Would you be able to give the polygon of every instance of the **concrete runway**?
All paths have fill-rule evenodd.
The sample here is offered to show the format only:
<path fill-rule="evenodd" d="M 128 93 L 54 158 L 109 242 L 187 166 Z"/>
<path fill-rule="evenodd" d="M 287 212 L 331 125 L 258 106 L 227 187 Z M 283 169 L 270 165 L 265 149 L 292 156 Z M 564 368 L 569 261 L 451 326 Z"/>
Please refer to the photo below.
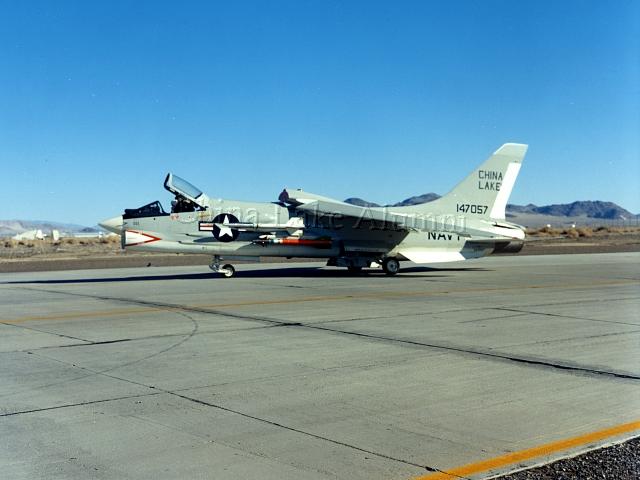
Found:
<path fill-rule="evenodd" d="M 9 479 L 64 478 L 361 479 L 455 478 L 438 472 L 449 471 L 462 478 L 482 478 L 639 434 L 640 423 L 640 253 L 497 257 L 435 269 L 406 265 L 402 274 L 392 278 L 378 272 L 351 278 L 341 269 L 322 268 L 317 264 L 237 265 L 237 278 L 225 279 L 211 275 L 205 266 L 2 274 L 0 280 L 0 476 Z"/>

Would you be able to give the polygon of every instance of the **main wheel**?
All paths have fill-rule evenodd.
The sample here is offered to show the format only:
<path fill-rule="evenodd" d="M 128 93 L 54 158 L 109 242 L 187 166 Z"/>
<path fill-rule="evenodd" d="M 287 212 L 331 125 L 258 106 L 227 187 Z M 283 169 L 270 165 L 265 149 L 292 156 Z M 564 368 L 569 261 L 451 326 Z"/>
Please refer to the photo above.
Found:
<path fill-rule="evenodd" d="M 234 276 L 235 272 L 235 268 L 230 264 L 224 264 L 220 271 L 223 275 L 228 278 Z"/>
<path fill-rule="evenodd" d="M 384 272 L 388 275 L 394 275 L 398 273 L 400 269 L 400 265 L 398 260 L 392 257 L 388 257 L 383 260 L 382 264 L 382 268 Z"/>

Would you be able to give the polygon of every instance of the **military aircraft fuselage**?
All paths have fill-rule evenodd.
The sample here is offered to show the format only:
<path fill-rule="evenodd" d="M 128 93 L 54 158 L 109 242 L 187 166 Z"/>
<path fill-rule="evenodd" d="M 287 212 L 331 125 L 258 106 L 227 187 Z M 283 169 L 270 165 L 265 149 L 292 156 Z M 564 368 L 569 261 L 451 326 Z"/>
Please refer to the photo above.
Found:
<path fill-rule="evenodd" d="M 505 206 L 527 147 L 519 144 L 505 144 L 482 165 L 447 195 L 430 203 L 407 207 L 360 207 L 300 190 L 283 190 L 277 202 L 249 202 L 212 198 L 181 178 L 168 173 L 163 186 L 175 196 L 168 213 L 157 201 L 135 209 L 126 209 L 122 216 L 103 221 L 102 226 L 121 235 L 123 249 L 145 251 L 206 254 L 213 257 L 212 268 L 228 276 L 234 273 L 232 265 L 219 266 L 220 259 L 272 257 L 303 257 L 328 259 L 328 264 L 356 269 L 381 264 L 385 272 L 393 274 L 399 270 L 399 260 L 411 260 L 418 263 L 435 263 L 478 258 L 499 250 L 517 251 L 522 245 L 524 233 L 521 227 L 505 221 Z"/>
<path fill-rule="evenodd" d="M 122 226 L 124 247 L 130 250 L 190 253 L 205 253 L 211 255 L 252 257 L 273 256 L 322 258 L 337 257 L 343 252 L 366 253 L 377 257 L 389 251 L 407 236 L 409 232 L 377 229 L 375 224 L 366 218 L 360 220 L 325 214 L 315 215 L 297 212 L 294 208 L 272 203 L 237 202 L 226 200 L 211 200 L 209 209 L 184 212 L 164 213 L 141 217 L 124 215 Z M 443 242 L 465 243 L 457 235 L 425 233 L 425 240 L 442 246 Z M 291 219 L 300 219 L 299 223 L 292 223 L 290 228 L 285 228 Z M 304 224 L 304 234 L 296 227 Z"/>

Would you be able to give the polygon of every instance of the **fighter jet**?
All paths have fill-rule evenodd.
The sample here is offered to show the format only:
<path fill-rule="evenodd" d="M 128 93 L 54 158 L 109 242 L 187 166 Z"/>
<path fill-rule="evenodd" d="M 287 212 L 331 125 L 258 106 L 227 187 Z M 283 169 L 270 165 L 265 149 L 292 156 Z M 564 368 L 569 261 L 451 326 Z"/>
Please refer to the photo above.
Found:
<path fill-rule="evenodd" d="M 359 272 L 365 268 L 380 267 L 388 275 L 398 274 L 401 260 L 424 264 L 459 261 L 478 258 L 497 252 L 517 252 L 523 247 L 525 233 L 523 227 L 506 221 L 505 208 L 527 149 L 527 145 L 506 142 L 482 164 L 445 196 L 424 204 L 396 207 L 361 207 L 297 189 L 284 189 L 275 203 L 260 203 L 212 198 L 185 180 L 171 173 L 166 176 L 163 187 L 176 196 L 168 213 L 157 200 L 139 208 L 125 209 L 123 214 L 99 223 L 103 228 L 121 235 L 122 247 L 128 250 L 158 252 L 197 253 L 212 256 L 210 268 L 225 277 L 233 277 L 236 268 L 226 261 L 256 259 L 263 256 L 292 258 L 299 257 L 326 259 L 327 265 L 347 268 L 351 272 Z"/>

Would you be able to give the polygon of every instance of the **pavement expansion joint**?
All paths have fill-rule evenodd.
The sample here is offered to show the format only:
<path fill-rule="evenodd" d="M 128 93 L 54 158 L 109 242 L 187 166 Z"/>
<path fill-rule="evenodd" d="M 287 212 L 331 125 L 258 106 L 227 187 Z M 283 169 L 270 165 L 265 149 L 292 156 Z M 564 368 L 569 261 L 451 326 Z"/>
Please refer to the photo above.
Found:
<path fill-rule="evenodd" d="M 96 341 L 82 340 L 86 343 L 78 343 L 59 345 L 52 345 L 34 348 L 19 350 L 13 350 L 29 353 L 44 350 L 63 348 L 88 347 L 112 344 L 116 343 L 133 342 L 153 339 L 157 339 L 177 337 L 183 337 L 191 332 L 179 333 L 149 335 L 132 338 L 119 339 L 100 341 Z M 222 333 L 242 332 L 247 331 L 275 328 L 285 326 L 298 326 L 287 324 L 265 325 L 244 328 L 215 330 L 210 330 L 203 332 L 198 331 L 194 335 L 214 335 Z M 45 334 L 50 332 L 42 331 Z"/>
<path fill-rule="evenodd" d="M 598 334 L 594 335 L 590 335 L 575 337 L 569 337 L 559 338 L 551 340 L 546 340 L 513 344 L 508 345 L 511 348 L 515 347 L 530 346 L 547 345 L 555 343 L 561 343 L 569 341 L 577 340 L 581 340 L 601 338 L 621 336 L 632 334 L 640 333 L 640 330 L 627 330 L 629 331 L 606 333 Z M 507 317 L 500 317 L 503 318 L 509 318 Z"/>
<path fill-rule="evenodd" d="M 129 304 L 170 311 L 184 311 L 221 316 L 240 320 L 266 323 L 278 326 L 289 323 L 294 324 L 299 322 L 288 322 L 281 320 L 262 316 L 258 316 L 239 314 L 202 307 L 175 304 L 160 302 L 153 302 L 144 300 L 119 297 L 113 297 L 52 290 L 31 288 L 27 288 L 30 290 L 49 293 L 95 299 L 99 300 Z"/>
<path fill-rule="evenodd" d="M 162 393 L 169 394 L 181 398 L 185 400 L 203 405 L 264 423 L 293 432 L 308 436 L 382 458 L 402 463 L 425 470 L 429 472 L 441 472 L 437 468 L 419 464 L 406 460 L 370 450 L 323 436 L 292 427 L 273 421 L 252 415 L 220 405 L 210 403 L 172 391 L 163 389 L 156 386 L 134 381 L 115 375 L 108 374 L 108 372 L 126 365 L 119 365 L 106 370 L 97 371 L 74 364 L 71 364 L 75 367 L 90 372 L 88 375 L 76 378 L 70 381 L 76 381 L 92 375 L 102 375 L 111 378 L 154 390 L 154 393 L 141 394 L 111 399 L 106 399 L 91 401 L 52 407 L 44 407 L 40 409 L 34 409 L 27 411 L 8 413 L 0 416 L 9 416 L 40 411 L 52 410 L 62 408 L 67 408 L 129 398 L 139 397 Z M 174 348 L 177 344 L 158 352 L 154 353 L 153 356 L 168 350 L 170 348 Z M 46 358 L 67 364 L 68 362 L 63 361 L 44 356 Z M 141 361 L 150 357 L 149 356 L 129 363 L 127 365 Z M 186 339 L 179 342 L 183 343 Z M 62 383 L 68 383 L 68 381 Z"/>
<path fill-rule="evenodd" d="M 69 348 L 73 347 L 92 346 L 105 345 L 119 343 L 129 342 L 135 340 L 131 338 L 126 338 L 124 339 L 117 339 L 101 341 L 97 341 L 88 343 L 80 344 L 76 344 L 62 345 L 58 347 L 54 346 L 48 347 L 42 347 L 45 348 Z M 179 335 L 182 336 L 184 335 Z"/>
<path fill-rule="evenodd" d="M 619 278 L 636 274 L 640 253 L 631 259 L 593 256 L 529 260 L 518 257 L 487 259 L 491 268 L 481 275 L 455 274 L 437 280 L 418 275 L 390 278 L 380 275 L 342 282 L 336 274 L 308 276 L 276 271 L 255 282 L 248 276 L 213 284 L 202 274 L 149 275 L 147 270 L 133 271 L 134 283 L 123 283 L 123 272 L 28 275 L 0 287 L 7 305 L 0 326 L 6 333 L 6 386 L 0 394 L 0 425 L 7 430 L 8 453 L 0 471 L 14 478 L 31 478 L 57 472 L 66 478 L 84 478 L 100 468 L 110 478 L 127 471 L 176 476 L 262 476 L 272 478 L 352 478 L 477 479 L 576 453 L 640 431 L 640 420 L 636 420 L 638 372 L 634 345 L 640 329 L 635 317 L 640 297 L 638 280 Z M 131 454 L 142 445 L 142 460 Z M 173 282 L 183 278 L 203 281 Z"/>
<path fill-rule="evenodd" d="M 188 315 L 182 312 L 177 313 L 190 319 L 193 324 L 193 328 L 190 333 L 181 335 L 183 337 L 179 341 L 157 351 L 138 359 L 114 366 L 107 369 L 98 371 L 74 364 L 70 364 L 71 366 L 90 372 L 86 374 L 73 379 L 42 386 L 38 388 L 46 388 L 48 387 L 80 380 L 96 375 L 102 375 L 109 376 L 107 373 L 117 369 L 133 365 L 149 359 L 167 352 L 179 346 L 192 338 L 198 332 L 198 323 Z M 33 351 L 26 352 L 38 356 L 60 363 L 69 365 L 69 363 L 61 360 L 37 353 Z M 135 383 L 127 379 L 111 376 L 112 378 L 131 383 Z M 141 384 L 138 384 L 150 388 L 156 388 Z"/>
<path fill-rule="evenodd" d="M 164 392 L 188 401 L 234 414 L 280 428 L 296 433 L 311 437 L 337 445 L 386 459 L 405 464 L 425 470 L 429 472 L 443 472 L 434 467 L 419 464 L 406 460 L 359 447 L 351 444 L 313 433 L 285 425 L 277 422 L 252 415 L 220 405 L 211 403 L 171 391 Z"/>
<path fill-rule="evenodd" d="M 48 407 L 21 412 L 10 413 L 1 416 L 16 415 L 22 413 L 26 413 L 72 407 L 117 400 L 155 395 L 162 393 L 169 394 L 188 401 L 220 410 L 264 423 L 293 432 L 308 436 L 375 456 L 420 468 L 430 472 L 442 472 L 439 469 L 425 465 L 418 464 L 413 462 L 363 448 L 323 436 L 292 427 L 283 424 L 219 405 L 200 400 L 174 391 L 163 389 L 154 385 L 150 385 L 140 382 L 133 381 L 119 376 L 106 373 L 112 369 L 101 371 L 94 371 L 85 367 L 74 365 L 74 366 L 88 371 L 95 375 L 102 375 L 111 378 L 155 390 L 151 393 L 141 394 L 115 398 L 84 402 L 79 403 L 53 407 Z"/>
<path fill-rule="evenodd" d="M 627 372 L 619 372 L 549 361 L 541 359 L 518 356 L 485 351 L 473 348 L 414 341 L 345 330 L 335 329 L 314 324 L 307 324 L 300 322 L 289 322 L 267 317 L 260 317 L 208 309 L 199 307 L 186 306 L 126 298 L 95 295 L 31 288 L 30 290 L 83 297 L 132 304 L 142 305 L 172 311 L 185 316 L 195 322 L 193 318 L 186 315 L 185 311 L 199 313 L 218 315 L 246 321 L 260 321 L 276 326 L 294 326 L 369 339 L 443 350 L 465 354 L 475 355 L 480 357 L 513 362 L 529 366 L 544 367 L 577 374 L 583 374 L 601 377 L 607 377 L 626 380 L 640 380 L 640 376 Z M 513 308 L 497 307 L 491 309 L 527 314 L 536 314 L 538 313 Z M 177 344 L 150 356 L 162 353 L 189 339 L 195 334 L 195 329 L 188 337 Z M 563 315 L 541 313 L 541 315 L 570 318 Z M 612 322 L 604 321 L 608 323 L 625 323 L 623 322 Z M 144 358 L 136 361 L 136 363 L 146 359 Z M 576 317 L 581 320 L 590 320 Z"/>
<path fill-rule="evenodd" d="M 451 345 L 444 345 L 432 343 L 428 343 L 370 334 L 335 329 L 313 325 L 305 325 L 305 327 L 318 330 L 324 330 L 332 332 L 384 341 L 418 346 L 443 350 L 465 354 L 469 354 L 489 358 L 504 360 L 528 365 L 546 367 L 572 372 L 608 377 L 631 380 L 640 380 L 640 376 L 624 372 L 619 372 L 602 370 L 574 365 L 557 363 L 544 360 L 490 352 L 468 347 L 459 347 Z"/>
<path fill-rule="evenodd" d="M 558 318 L 564 318 L 578 320 L 601 323 L 606 323 L 627 325 L 638 326 L 638 323 L 633 323 L 617 321 L 610 320 L 594 319 L 582 317 L 566 315 L 564 314 L 557 314 L 546 312 L 537 312 L 526 310 L 520 308 L 502 307 L 495 307 L 496 310 L 513 312 L 533 315 L 537 315 L 553 317 Z M 541 306 L 547 306 L 545 305 L 538 305 Z"/>
<path fill-rule="evenodd" d="M 62 409 L 105 403 L 115 401 L 147 397 L 161 394 L 162 392 L 158 391 L 148 393 L 123 396 L 75 403 L 27 410 L 5 413 L 0 415 L 0 417 L 8 417 L 27 414 Z"/>
<path fill-rule="evenodd" d="M 78 337 L 68 335 L 54 332 L 50 332 L 45 330 L 39 329 L 32 326 L 18 325 L 10 322 L 0 321 L 0 325 L 1 324 L 21 329 L 34 331 L 60 337 L 61 338 L 67 338 L 72 340 L 76 340 L 88 343 L 92 341 Z"/>

